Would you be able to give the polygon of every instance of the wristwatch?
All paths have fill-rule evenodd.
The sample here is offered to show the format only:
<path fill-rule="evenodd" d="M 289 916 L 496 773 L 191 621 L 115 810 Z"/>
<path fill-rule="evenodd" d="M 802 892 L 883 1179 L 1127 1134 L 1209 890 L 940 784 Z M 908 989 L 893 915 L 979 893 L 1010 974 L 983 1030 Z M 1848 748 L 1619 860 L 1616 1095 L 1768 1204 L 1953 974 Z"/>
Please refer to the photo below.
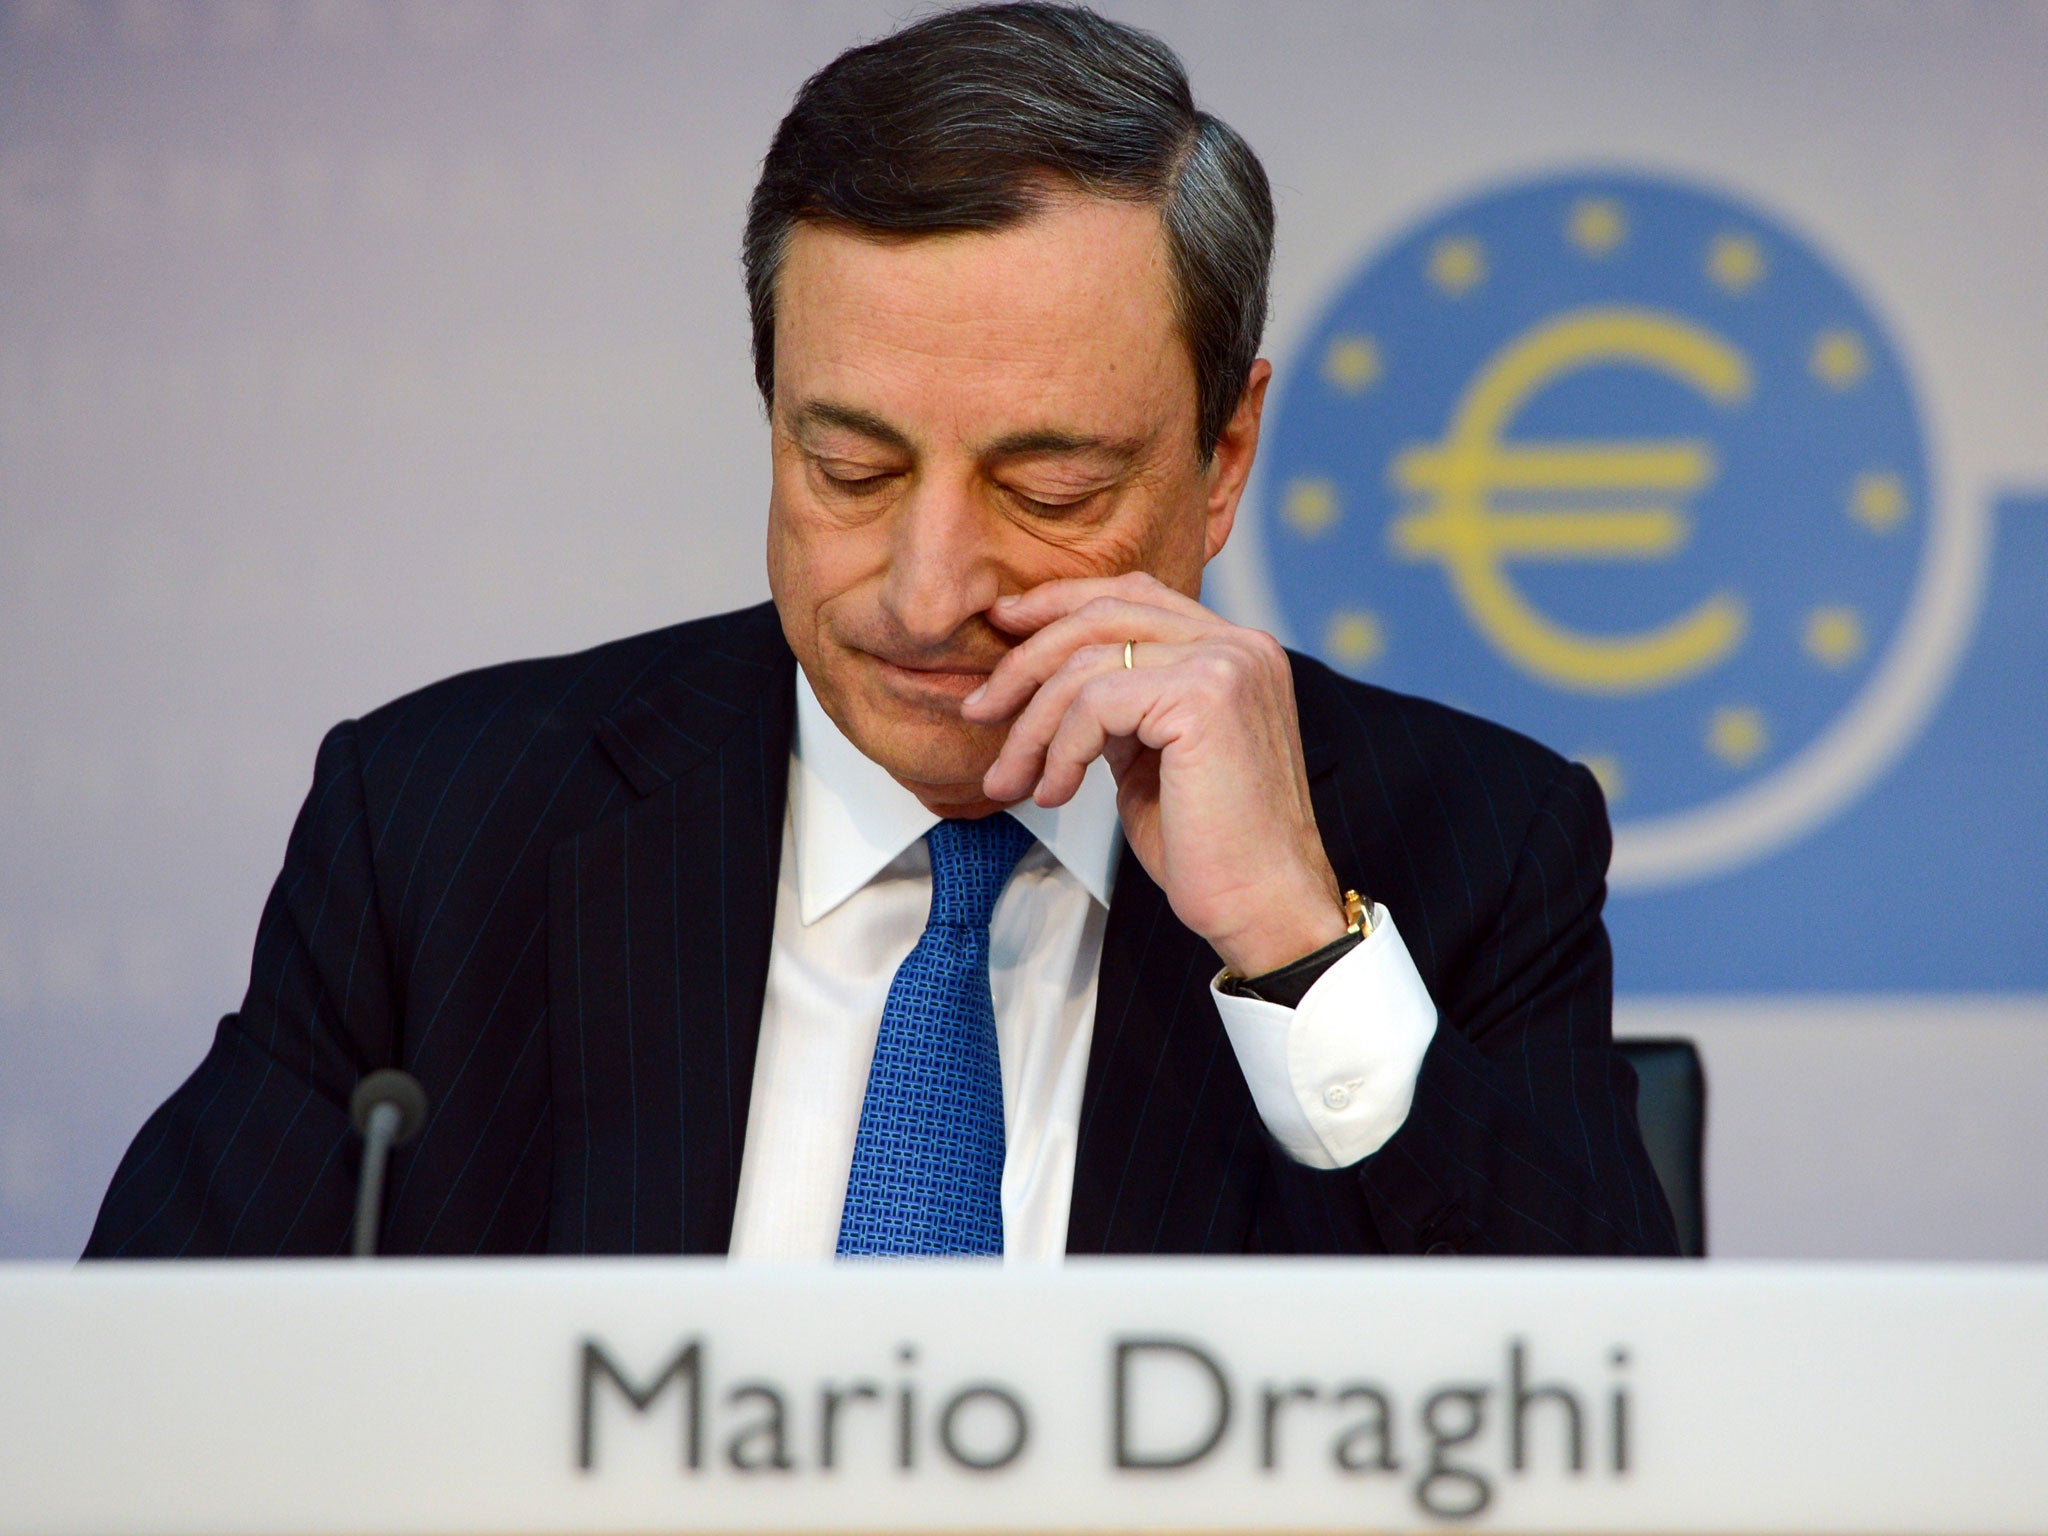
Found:
<path fill-rule="evenodd" d="M 1345 933 L 1329 944 L 1285 966 L 1248 978 L 1239 978 L 1226 971 L 1217 986 L 1228 995 L 1245 996 L 1291 1008 L 1298 1006 L 1314 983 L 1342 957 L 1369 936 L 1372 930 L 1372 903 L 1355 890 L 1347 889 L 1342 896 L 1347 925 Z"/>

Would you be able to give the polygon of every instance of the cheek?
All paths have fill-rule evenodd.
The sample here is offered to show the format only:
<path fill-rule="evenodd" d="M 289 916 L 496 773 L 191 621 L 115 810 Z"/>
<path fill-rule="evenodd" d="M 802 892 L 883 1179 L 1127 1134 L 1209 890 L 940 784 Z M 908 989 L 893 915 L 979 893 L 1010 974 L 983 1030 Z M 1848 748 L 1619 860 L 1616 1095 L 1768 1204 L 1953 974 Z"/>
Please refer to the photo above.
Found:
<path fill-rule="evenodd" d="M 1171 587 L 1193 597 L 1198 592 L 1205 559 L 1205 521 L 1198 492 L 1190 487 L 1178 485 L 1147 509 L 1148 515 L 1120 533 L 1117 571 L 1144 571 Z"/>
<path fill-rule="evenodd" d="M 805 584 L 803 579 L 805 563 L 802 553 L 800 536 L 796 531 L 778 484 L 771 493 L 766 538 L 766 563 L 771 595 L 786 619 L 801 601 Z"/>
<path fill-rule="evenodd" d="M 1005 560 L 1010 586 L 1027 589 L 1042 582 L 1057 579 L 1112 577 L 1141 571 L 1190 596 L 1198 594 L 1204 559 L 1202 524 L 1199 515 L 1178 507 L 1168 509 L 1155 506 L 1125 509 L 1127 513 L 1071 541 L 1026 536 L 1016 541 Z"/>
<path fill-rule="evenodd" d="M 833 576 L 826 564 L 831 552 L 830 542 L 822 538 L 815 519 L 805 516 L 800 494 L 790 495 L 779 476 L 770 501 L 767 542 L 767 571 L 771 594 L 793 648 L 806 660 L 814 658 L 818 607 L 831 596 Z"/>
<path fill-rule="evenodd" d="M 767 543 L 767 564 L 770 589 L 787 629 L 813 630 L 821 624 L 820 613 L 869 581 L 878 565 L 886 559 L 886 547 L 874 528 L 847 526 L 821 514 L 811 503 L 800 482 L 788 484 L 779 473 L 770 500 Z"/>

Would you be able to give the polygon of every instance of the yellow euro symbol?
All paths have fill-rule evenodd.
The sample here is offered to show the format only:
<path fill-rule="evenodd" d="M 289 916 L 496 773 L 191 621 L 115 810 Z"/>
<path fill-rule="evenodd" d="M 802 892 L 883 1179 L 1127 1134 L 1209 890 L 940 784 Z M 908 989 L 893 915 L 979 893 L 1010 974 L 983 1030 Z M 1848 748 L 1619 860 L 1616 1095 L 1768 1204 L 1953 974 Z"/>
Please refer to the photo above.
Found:
<path fill-rule="evenodd" d="M 1588 635 L 1556 623 L 1533 608 L 1503 569 L 1510 560 L 1668 559 L 1685 545 L 1691 525 L 1675 501 L 1709 484 L 1718 466 L 1712 447 L 1701 440 L 1504 442 L 1503 434 L 1532 394 L 1564 375 L 1600 364 L 1629 363 L 1665 373 L 1726 407 L 1748 398 L 1751 374 L 1741 353 L 1706 331 L 1660 312 L 1619 306 L 1570 311 L 1523 334 L 1491 358 L 1459 400 L 1443 441 L 1403 450 L 1390 468 L 1395 486 L 1426 502 L 1392 524 L 1391 545 L 1405 558 L 1442 560 L 1451 586 L 1469 620 L 1513 662 L 1543 681 L 1581 691 L 1627 695 L 1668 686 L 1715 666 L 1741 643 L 1748 620 L 1738 597 L 1722 591 L 1660 628 L 1624 635 Z"/>

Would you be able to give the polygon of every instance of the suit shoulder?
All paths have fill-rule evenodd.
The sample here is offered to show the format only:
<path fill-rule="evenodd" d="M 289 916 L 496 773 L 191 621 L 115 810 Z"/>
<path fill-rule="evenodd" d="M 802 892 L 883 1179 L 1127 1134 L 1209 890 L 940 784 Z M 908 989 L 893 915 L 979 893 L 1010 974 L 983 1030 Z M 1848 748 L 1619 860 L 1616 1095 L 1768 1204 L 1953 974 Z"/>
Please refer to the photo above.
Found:
<path fill-rule="evenodd" d="M 510 662 L 457 674 L 394 700 L 329 734 L 308 806 L 338 806 L 361 817 L 360 845 L 368 852 L 395 952 L 417 960 L 433 934 L 450 943 L 490 913 L 530 920 L 545 892 L 544 869 L 551 847 L 607 815 L 630 790 L 629 782 L 600 739 L 599 722 L 628 710 L 651 692 L 734 667 L 781 640 L 772 607 L 765 606 L 643 633 L 570 654 Z M 435 926 L 442 912 L 461 918 Z"/>
<path fill-rule="evenodd" d="M 1554 749 L 1515 729 L 1431 699 L 1404 693 L 1345 677 L 1314 658 L 1289 652 L 1305 718 L 1313 707 L 1334 727 L 1333 736 L 1352 736 L 1396 730 L 1415 736 L 1429 751 L 1450 751 L 1498 771 L 1516 772 L 1548 782 L 1568 766 L 1568 760 Z"/>
<path fill-rule="evenodd" d="M 509 661 L 462 672 L 426 685 L 374 709 L 354 723 L 365 780 L 373 783 L 394 772 L 410 777 L 435 759 L 451 766 L 472 756 L 497 757 L 508 748 L 539 763 L 562 749 L 581 751 L 600 719 L 618 709 L 656 679 L 687 667 L 694 654 L 758 649 L 775 621 L 771 604 L 659 628 L 571 653 Z"/>
<path fill-rule="evenodd" d="M 1585 803 L 1586 818 L 1604 838 L 1605 808 L 1591 774 L 1550 747 L 1521 732 L 1439 702 L 1347 678 L 1311 658 L 1292 655 L 1305 747 L 1314 770 L 1318 756 L 1335 770 L 1348 798 L 1383 798 L 1387 810 L 1424 824 L 1440 817 L 1459 827 L 1488 820 L 1503 838 L 1511 838 L 1560 792 Z"/>

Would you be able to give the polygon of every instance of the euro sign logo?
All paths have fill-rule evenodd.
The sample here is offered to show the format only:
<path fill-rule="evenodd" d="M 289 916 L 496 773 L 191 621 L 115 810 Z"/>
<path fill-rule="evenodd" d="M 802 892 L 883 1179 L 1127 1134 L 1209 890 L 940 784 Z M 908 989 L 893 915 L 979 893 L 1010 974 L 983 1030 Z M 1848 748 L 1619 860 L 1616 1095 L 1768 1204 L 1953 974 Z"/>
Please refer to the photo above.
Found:
<path fill-rule="evenodd" d="M 1278 375 L 1251 508 L 1252 552 L 1218 575 L 1219 601 L 1353 677 L 1509 724 L 1585 764 L 1601 785 L 1616 829 L 1611 879 L 1617 889 L 1681 883 L 1733 868 L 1799 838 L 1848 806 L 1916 736 L 1946 672 L 1933 661 L 1970 623 L 1969 529 L 1934 488 L 1923 424 L 1905 362 L 1883 322 L 1821 251 L 1762 207 L 1662 174 L 1563 171 L 1472 193 L 1398 232 L 1334 289 Z"/>
<path fill-rule="evenodd" d="M 1663 688 L 1718 666 L 1741 644 L 1749 621 L 1741 598 L 1726 590 L 1707 596 L 1689 611 L 1648 632 L 1585 634 L 1545 616 L 1518 591 L 1509 568 L 1514 561 L 1640 561 L 1668 559 L 1685 547 L 1691 532 L 1685 500 L 1709 485 L 1718 468 L 1712 444 L 1694 439 L 1627 441 L 1510 441 L 1507 434 L 1530 397 L 1570 372 L 1605 365 L 1632 365 L 1662 372 L 1722 406 L 1739 406 L 1750 396 L 1750 372 L 1743 355 L 1706 330 L 1670 315 L 1629 307 L 1600 307 L 1559 316 L 1514 339 L 1489 360 L 1457 403 L 1442 441 L 1403 450 L 1390 466 L 1393 485 L 1419 505 L 1390 526 L 1391 547 L 1404 559 L 1439 561 L 1468 620 L 1512 663 L 1542 682 L 1591 693 L 1630 694 Z"/>

